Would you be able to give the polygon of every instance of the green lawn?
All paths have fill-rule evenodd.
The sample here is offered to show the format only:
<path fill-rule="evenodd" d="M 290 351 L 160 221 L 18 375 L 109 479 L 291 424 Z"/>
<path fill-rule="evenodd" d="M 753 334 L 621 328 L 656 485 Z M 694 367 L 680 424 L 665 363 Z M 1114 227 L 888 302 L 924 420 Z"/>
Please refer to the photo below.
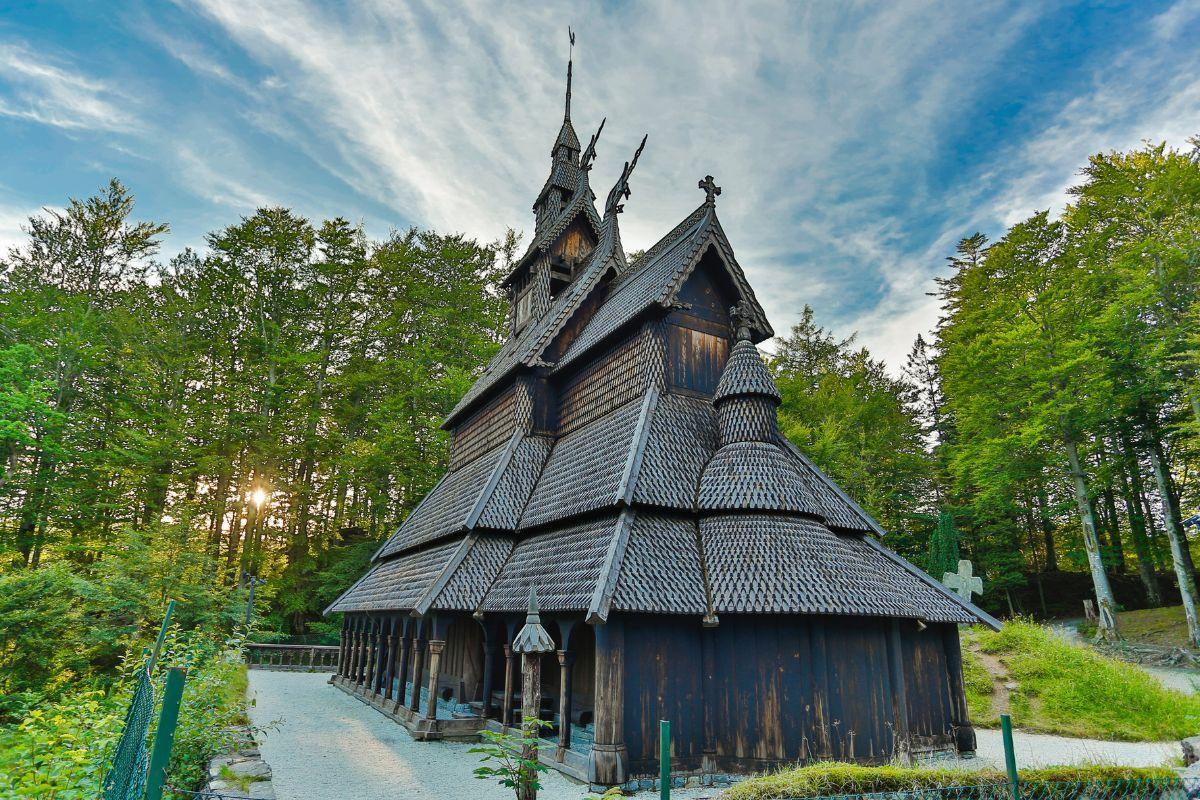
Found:
<path fill-rule="evenodd" d="M 971 716 L 975 724 L 986 727 L 998 724 L 998 713 L 1009 712 L 1016 727 L 1031 731 L 1079 737 L 1129 741 L 1154 741 L 1176 739 L 1200 733 L 1200 698 L 1168 689 L 1135 666 L 1106 657 L 1084 646 L 1067 643 L 1043 627 L 1024 621 L 1009 621 L 999 633 L 976 627 L 963 634 L 965 680 Z"/>

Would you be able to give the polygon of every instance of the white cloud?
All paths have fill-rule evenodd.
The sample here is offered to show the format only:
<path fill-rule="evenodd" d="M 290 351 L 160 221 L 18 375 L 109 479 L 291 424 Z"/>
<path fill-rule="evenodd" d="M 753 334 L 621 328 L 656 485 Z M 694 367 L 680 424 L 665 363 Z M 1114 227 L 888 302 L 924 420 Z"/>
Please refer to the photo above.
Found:
<path fill-rule="evenodd" d="M 130 109 L 132 101 L 110 84 L 77 71 L 68 65 L 58 63 L 20 44 L 0 43 L 0 87 L 8 90 L 0 92 L 0 115 L 21 119 L 70 130 L 92 130 L 114 132 L 130 132 L 142 127 Z"/>

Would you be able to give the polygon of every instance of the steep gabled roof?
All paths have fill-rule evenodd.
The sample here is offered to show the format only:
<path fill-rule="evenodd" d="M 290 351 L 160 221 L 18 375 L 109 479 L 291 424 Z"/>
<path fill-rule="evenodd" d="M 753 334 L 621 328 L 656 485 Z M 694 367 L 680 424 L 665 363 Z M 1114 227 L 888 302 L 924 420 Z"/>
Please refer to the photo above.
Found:
<path fill-rule="evenodd" d="M 748 302 L 751 313 L 751 325 L 756 335 L 754 342 L 770 338 L 774 333 L 743 272 L 721 227 L 714 207 L 706 203 L 697 208 L 631 266 L 610 289 L 609 296 L 556 364 L 556 369 L 564 369 L 601 342 L 652 307 L 670 308 L 678 293 L 710 247 L 715 248 L 726 271 L 741 298 Z"/>

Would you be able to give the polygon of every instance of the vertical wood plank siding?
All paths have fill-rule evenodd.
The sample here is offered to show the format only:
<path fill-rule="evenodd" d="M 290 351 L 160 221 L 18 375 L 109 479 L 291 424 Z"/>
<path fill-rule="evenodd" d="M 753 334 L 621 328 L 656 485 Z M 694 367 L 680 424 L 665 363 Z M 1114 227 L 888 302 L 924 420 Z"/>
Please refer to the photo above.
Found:
<path fill-rule="evenodd" d="M 890 761 L 897 747 L 897 698 L 904 698 L 913 750 L 954 746 L 953 676 L 947 665 L 941 624 L 919 632 L 911 620 L 898 621 L 904 686 L 894 688 L 891 678 L 896 666 L 889 662 L 890 619 L 858 617 L 723 615 L 717 628 L 710 630 L 713 667 L 709 685 L 705 687 L 701 655 L 706 632 L 697 621 L 635 615 L 624 617 L 625 643 L 624 738 L 633 775 L 653 772 L 658 760 L 657 720 L 672 720 L 672 761 L 681 770 L 699 769 L 704 753 L 706 724 L 711 726 L 715 764 L 720 769 L 762 769 L 782 764 L 831 758 L 876 763 Z"/>

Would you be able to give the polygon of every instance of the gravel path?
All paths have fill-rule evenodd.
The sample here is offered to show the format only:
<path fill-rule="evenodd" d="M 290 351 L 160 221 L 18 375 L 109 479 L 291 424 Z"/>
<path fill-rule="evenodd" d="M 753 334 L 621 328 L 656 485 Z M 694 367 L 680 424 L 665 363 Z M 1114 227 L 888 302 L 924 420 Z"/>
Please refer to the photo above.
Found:
<path fill-rule="evenodd" d="M 261 754 L 273 771 L 273 783 L 278 800 L 440 800 L 467 798 L 474 800 L 512 800 L 512 791 L 496 784 L 476 779 L 471 775 L 479 757 L 467 752 L 471 744 L 446 742 L 417 742 L 398 724 L 328 683 L 328 674 L 249 671 L 250 718 L 257 727 L 277 724 L 262 737 Z M 552 770 L 543 775 L 539 800 L 577 800 L 594 795 L 583 786 Z M 673 790 L 672 798 L 712 798 L 717 793 L 714 789 Z M 641 792 L 639 798 L 657 797 L 657 793 Z"/>
<path fill-rule="evenodd" d="M 275 790 L 279 800 L 417 800 L 470 797 L 474 800 L 510 800 L 511 790 L 472 777 L 477 757 L 467 752 L 471 744 L 444 742 L 416 743 L 401 726 L 327 683 L 327 674 L 250 671 L 251 720 L 259 728 L 274 725 L 263 737 L 262 756 L 273 769 Z M 1018 765 L 1024 768 L 1065 764 L 1100 763 L 1140 766 L 1162 765 L 1179 754 L 1177 743 L 1120 743 L 1021 733 L 1014 734 Z M 966 769 L 1004 768 L 1000 731 L 978 730 L 979 757 L 954 763 Z M 585 787 L 552 770 L 544 775 L 540 798 L 547 800 L 581 800 L 592 795 Z M 718 789 L 673 790 L 672 798 L 716 798 Z M 658 797 L 655 792 L 640 792 L 638 798 Z"/>

